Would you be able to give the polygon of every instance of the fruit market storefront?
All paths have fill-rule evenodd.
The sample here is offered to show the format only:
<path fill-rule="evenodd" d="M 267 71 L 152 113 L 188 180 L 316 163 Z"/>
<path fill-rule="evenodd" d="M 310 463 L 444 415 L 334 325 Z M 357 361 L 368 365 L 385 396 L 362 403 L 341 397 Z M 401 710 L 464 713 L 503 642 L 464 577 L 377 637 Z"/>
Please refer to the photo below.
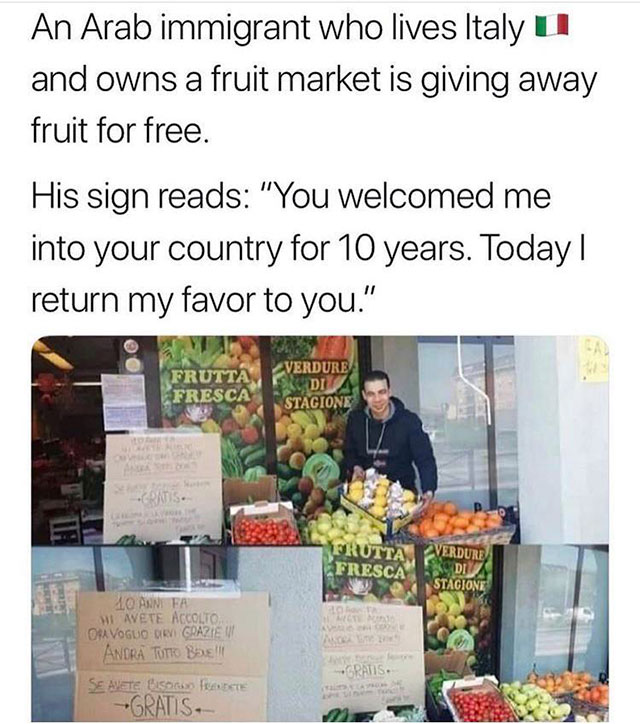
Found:
<path fill-rule="evenodd" d="M 102 543 L 106 435 L 153 430 L 217 433 L 220 439 L 222 478 L 254 481 L 269 474 L 278 477 L 277 496 L 301 514 L 317 509 L 324 500 L 329 480 L 340 480 L 346 414 L 359 400 L 360 378 L 369 358 L 367 337 L 291 337 L 211 336 L 207 337 L 59 337 L 38 341 L 32 353 L 32 429 L 33 543 Z M 221 539 L 220 531 L 210 531 L 212 540 Z M 338 489 L 329 494 L 338 498 Z"/>
<path fill-rule="evenodd" d="M 277 497 L 290 504 L 303 524 L 340 507 L 342 471 L 344 435 L 348 411 L 360 401 L 360 379 L 373 363 L 372 338 L 338 337 L 59 337 L 38 341 L 32 354 L 33 459 L 32 464 L 34 543 L 102 542 L 105 436 L 144 430 L 198 431 L 220 434 L 222 477 L 254 481 L 269 473 L 278 479 Z M 440 482 L 444 492 L 449 493 L 446 457 Z M 475 502 L 486 508 L 485 493 L 474 487 Z M 402 370 L 396 366 L 390 373 L 402 383 Z M 322 538 L 311 540 L 311 531 L 303 531 L 306 542 L 323 542 Z M 216 541 L 220 534 L 212 531 L 210 537 Z"/>
<path fill-rule="evenodd" d="M 421 713 L 433 721 L 599 721 L 608 720 L 608 550 L 603 547 L 558 546 L 372 546 L 336 545 L 323 548 L 325 627 L 325 677 L 323 696 L 325 717 L 345 709 L 358 720 L 366 720 L 377 710 L 387 708 L 409 722 Z M 393 630 L 379 608 L 392 607 L 400 628 L 423 631 L 424 668 L 405 668 L 402 678 L 394 681 L 399 657 L 389 632 Z M 389 646 L 384 663 L 389 675 L 381 682 L 368 650 L 371 640 L 366 620 L 355 625 L 357 607 L 366 607 L 369 620 L 385 621 L 385 628 L 377 633 Z M 337 646 L 331 636 L 332 608 L 338 606 L 343 620 L 353 623 Z M 418 608 L 423 624 L 398 615 L 398 608 Z M 351 650 L 343 642 L 357 640 L 366 643 Z M 340 659 L 344 676 L 336 677 L 334 667 Z M 425 688 L 411 684 L 425 675 Z M 414 706 L 413 714 L 407 714 L 408 705 Z"/>

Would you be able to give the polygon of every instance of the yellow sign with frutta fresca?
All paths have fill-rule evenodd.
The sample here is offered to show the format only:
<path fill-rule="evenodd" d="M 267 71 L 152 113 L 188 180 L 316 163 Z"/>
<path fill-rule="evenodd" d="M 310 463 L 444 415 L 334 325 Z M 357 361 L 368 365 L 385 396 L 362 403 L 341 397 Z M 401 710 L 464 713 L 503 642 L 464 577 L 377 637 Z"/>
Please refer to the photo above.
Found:
<path fill-rule="evenodd" d="M 607 344 L 600 337 L 590 336 L 581 336 L 579 339 L 579 379 L 584 382 L 608 382 L 609 378 L 609 352 Z"/>

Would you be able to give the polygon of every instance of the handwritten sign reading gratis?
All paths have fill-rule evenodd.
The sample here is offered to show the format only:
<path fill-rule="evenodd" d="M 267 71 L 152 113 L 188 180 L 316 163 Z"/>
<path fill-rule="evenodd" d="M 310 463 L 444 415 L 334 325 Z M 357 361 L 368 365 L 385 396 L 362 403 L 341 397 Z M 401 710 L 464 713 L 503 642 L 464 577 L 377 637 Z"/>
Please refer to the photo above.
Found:
<path fill-rule="evenodd" d="M 347 708 L 355 712 L 370 712 L 397 705 L 422 706 L 424 702 L 424 661 L 422 645 L 423 635 L 421 607 L 383 604 L 362 604 L 358 602 L 323 604 L 323 711 L 338 707 Z"/>
<path fill-rule="evenodd" d="M 87 721 L 258 721 L 266 718 L 266 684 L 269 644 L 269 607 L 267 594 L 251 593 L 230 599 L 192 594 L 92 593 L 78 594 L 77 625 L 77 662 L 75 719 Z"/>
<path fill-rule="evenodd" d="M 163 541 L 203 534 L 218 538 L 222 529 L 222 509 L 220 440 L 217 434 L 151 434 L 147 435 L 108 435 L 106 441 L 106 461 L 104 543 L 115 543 L 123 535 L 134 535 L 148 542 Z"/>

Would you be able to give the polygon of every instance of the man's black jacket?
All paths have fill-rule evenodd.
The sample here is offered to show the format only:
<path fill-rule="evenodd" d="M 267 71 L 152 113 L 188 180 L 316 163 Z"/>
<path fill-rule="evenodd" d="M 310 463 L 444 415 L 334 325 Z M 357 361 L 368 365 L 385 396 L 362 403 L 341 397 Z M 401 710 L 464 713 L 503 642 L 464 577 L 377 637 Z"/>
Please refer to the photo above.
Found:
<path fill-rule="evenodd" d="M 366 409 L 357 409 L 350 412 L 347 423 L 344 449 L 345 455 L 344 463 L 349 476 L 356 465 L 365 469 L 375 466 L 381 474 L 385 474 L 392 480 L 397 480 L 407 489 L 416 490 L 414 462 L 419 474 L 422 492 L 435 491 L 437 487 L 437 468 L 431 444 L 418 416 L 405 408 L 404 404 L 394 396 L 391 400 L 391 415 L 384 421 L 375 420 Z"/>

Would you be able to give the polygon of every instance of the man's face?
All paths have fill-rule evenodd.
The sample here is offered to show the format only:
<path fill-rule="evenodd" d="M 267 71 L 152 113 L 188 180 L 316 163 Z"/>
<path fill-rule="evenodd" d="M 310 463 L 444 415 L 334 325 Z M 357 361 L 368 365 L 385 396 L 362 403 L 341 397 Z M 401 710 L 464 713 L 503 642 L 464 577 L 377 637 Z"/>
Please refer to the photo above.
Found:
<path fill-rule="evenodd" d="M 387 415 L 389 408 L 391 393 L 390 387 L 388 387 L 385 380 L 376 380 L 374 381 L 368 381 L 364 384 L 363 397 L 373 417 L 377 419 L 384 419 Z"/>

